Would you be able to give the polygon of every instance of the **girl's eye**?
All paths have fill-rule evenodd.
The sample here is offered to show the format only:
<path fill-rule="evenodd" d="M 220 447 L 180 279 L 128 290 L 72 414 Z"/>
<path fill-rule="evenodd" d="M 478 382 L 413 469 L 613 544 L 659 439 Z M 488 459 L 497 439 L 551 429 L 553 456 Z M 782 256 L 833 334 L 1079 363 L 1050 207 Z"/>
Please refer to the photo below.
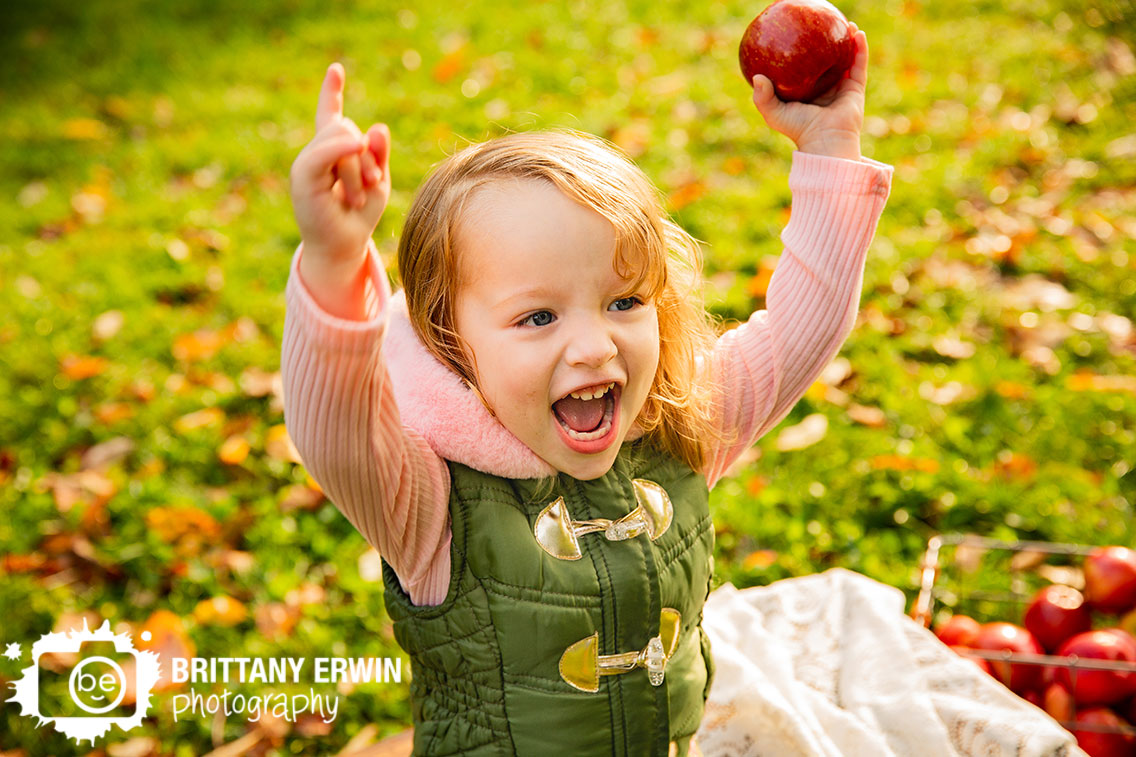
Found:
<path fill-rule="evenodd" d="M 642 303 L 638 297 L 627 297 L 614 301 L 610 307 L 612 309 L 620 311 L 629 311 L 637 305 Z"/>
<path fill-rule="evenodd" d="M 553 322 L 555 318 L 549 311 L 538 311 L 524 318 L 519 325 L 546 326 Z"/>

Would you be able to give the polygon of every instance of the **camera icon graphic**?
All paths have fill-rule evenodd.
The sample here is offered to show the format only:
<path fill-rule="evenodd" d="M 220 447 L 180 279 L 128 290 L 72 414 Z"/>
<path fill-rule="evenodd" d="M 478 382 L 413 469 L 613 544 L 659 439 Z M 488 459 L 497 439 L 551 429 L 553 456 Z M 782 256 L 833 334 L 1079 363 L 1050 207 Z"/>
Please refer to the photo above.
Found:
<path fill-rule="evenodd" d="M 94 740 L 116 726 L 125 731 L 140 725 L 150 706 L 152 690 L 160 675 L 159 657 L 155 652 L 136 650 L 129 634 L 112 634 L 108 620 L 96 631 L 90 631 L 85 620 L 83 629 L 43 635 L 32 647 L 33 665 L 23 670 L 23 677 L 11 684 L 16 693 L 8 700 L 21 705 L 21 715 L 37 717 L 40 726 L 50 723 L 58 731 L 77 740 Z"/>

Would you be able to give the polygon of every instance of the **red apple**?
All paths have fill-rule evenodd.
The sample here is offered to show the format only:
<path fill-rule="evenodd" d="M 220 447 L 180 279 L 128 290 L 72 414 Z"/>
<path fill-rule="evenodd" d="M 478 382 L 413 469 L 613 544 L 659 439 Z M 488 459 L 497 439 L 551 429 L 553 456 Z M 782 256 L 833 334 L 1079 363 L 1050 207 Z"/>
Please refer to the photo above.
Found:
<path fill-rule="evenodd" d="M 1060 723 L 1068 723 L 1073 722 L 1076 711 L 1074 699 L 1068 688 L 1060 683 L 1054 682 L 1045 688 L 1043 699 L 1043 709 L 1052 717 Z"/>
<path fill-rule="evenodd" d="M 1058 655 L 1065 657 L 1074 656 L 1083 659 L 1106 660 L 1129 663 L 1133 670 L 1097 670 L 1068 667 L 1062 667 L 1057 671 L 1056 680 L 1070 689 L 1079 705 L 1110 704 L 1118 702 L 1136 692 L 1136 639 L 1118 629 L 1084 632 L 1067 640 L 1058 650 Z"/>
<path fill-rule="evenodd" d="M 1024 625 L 1047 651 L 1053 652 L 1068 638 L 1091 629 L 1092 625 L 1091 611 L 1085 603 L 1083 595 L 1077 590 L 1068 586 L 1052 585 L 1039 590 L 1025 612 Z"/>
<path fill-rule="evenodd" d="M 1077 739 L 1078 746 L 1092 757 L 1131 757 L 1136 751 L 1136 739 L 1127 723 L 1113 711 L 1106 707 L 1091 707 L 1078 712 L 1076 716 L 1076 725 L 1072 730 Z"/>
<path fill-rule="evenodd" d="M 971 648 L 963 646 L 955 645 L 950 647 L 954 651 L 962 657 L 972 662 L 981 670 L 989 675 L 995 675 L 991 667 L 989 661 L 974 654 Z"/>
<path fill-rule="evenodd" d="M 1110 546 L 1095 549 L 1086 557 L 1083 567 L 1085 578 L 1085 596 L 1094 609 L 1107 613 L 1123 614 L 1136 606 L 1136 551 L 1121 546 Z"/>
<path fill-rule="evenodd" d="M 856 45 L 849 23 L 837 8 L 825 0 L 777 0 L 756 17 L 745 31 L 739 49 L 739 59 L 743 75 L 751 85 L 755 74 L 763 74 L 771 80 L 776 94 L 781 100 L 810 102 L 834 87 L 843 79 L 852 66 L 856 55 Z"/>
<path fill-rule="evenodd" d="M 954 614 L 946 621 L 938 626 L 935 632 L 939 639 L 948 646 L 969 646 L 978 635 L 981 625 L 971 617 L 959 614 Z"/>
<path fill-rule="evenodd" d="M 971 644 L 972 648 L 994 651 L 1006 651 L 1016 654 L 1043 655 L 1043 649 L 1030 632 L 1023 628 L 1009 623 L 997 622 L 983 625 L 978 636 Z M 1015 692 L 1020 694 L 1038 687 L 1042 677 L 1042 666 L 1018 662 L 1014 663 L 998 660 L 990 660 L 990 665 L 996 678 Z"/>

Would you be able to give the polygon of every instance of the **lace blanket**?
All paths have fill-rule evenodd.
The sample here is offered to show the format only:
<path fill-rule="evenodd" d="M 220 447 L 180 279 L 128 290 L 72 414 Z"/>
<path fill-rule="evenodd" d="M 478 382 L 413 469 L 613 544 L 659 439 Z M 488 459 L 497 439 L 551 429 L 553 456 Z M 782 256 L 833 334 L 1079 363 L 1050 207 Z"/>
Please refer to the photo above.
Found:
<path fill-rule="evenodd" d="M 900 591 L 849 571 L 836 569 L 823 574 L 780 581 L 768 586 L 741 591 L 727 584 L 709 595 L 702 622 L 711 639 L 716 674 L 697 741 L 705 757 L 791 757 L 798 755 L 833 757 L 953 757 L 957 755 L 1085 757 L 1072 736 L 1041 710 L 1024 701 L 937 640 L 931 632 L 904 615 L 904 597 Z"/>

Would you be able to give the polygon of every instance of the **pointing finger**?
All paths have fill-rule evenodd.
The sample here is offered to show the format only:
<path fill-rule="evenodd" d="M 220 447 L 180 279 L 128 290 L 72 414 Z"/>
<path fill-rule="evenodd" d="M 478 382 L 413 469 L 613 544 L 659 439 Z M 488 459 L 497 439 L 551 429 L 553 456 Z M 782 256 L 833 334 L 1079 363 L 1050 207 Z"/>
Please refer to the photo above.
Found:
<path fill-rule="evenodd" d="M 316 128 L 318 132 L 338 117 L 342 117 L 343 111 L 343 91 L 345 80 L 345 73 L 341 63 L 335 62 L 329 66 L 321 87 L 316 117 Z"/>

